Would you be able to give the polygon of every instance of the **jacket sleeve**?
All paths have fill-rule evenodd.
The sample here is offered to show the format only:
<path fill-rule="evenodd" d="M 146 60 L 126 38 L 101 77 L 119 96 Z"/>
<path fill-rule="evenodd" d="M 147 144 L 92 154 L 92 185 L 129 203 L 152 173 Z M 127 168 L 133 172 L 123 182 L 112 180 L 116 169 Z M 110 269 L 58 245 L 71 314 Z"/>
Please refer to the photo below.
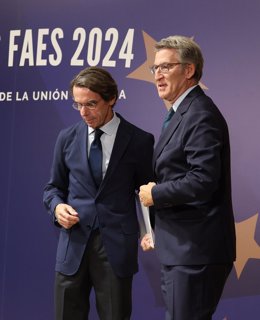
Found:
<path fill-rule="evenodd" d="M 51 170 L 50 178 L 44 189 L 43 202 L 46 208 L 50 214 L 54 217 L 54 213 L 56 206 L 60 203 L 66 203 L 68 191 L 68 169 L 65 163 L 64 154 L 64 144 L 65 138 L 63 132 L 61 132 L 58 137 L 55 145 L 52 165 Z"/>

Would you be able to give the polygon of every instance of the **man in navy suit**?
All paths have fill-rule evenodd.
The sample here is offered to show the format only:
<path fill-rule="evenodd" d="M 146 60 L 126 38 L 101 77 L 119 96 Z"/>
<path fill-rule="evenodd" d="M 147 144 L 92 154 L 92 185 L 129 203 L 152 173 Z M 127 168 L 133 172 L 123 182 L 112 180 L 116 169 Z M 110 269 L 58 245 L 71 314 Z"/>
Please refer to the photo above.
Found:
<path fill-rule="evenodd" d="M 50 180 L 44 189 L 44 203 L 48 211 L 53 217 L 55 223 L 60 229 L 56 263 L 55 296 L 56 320 L 88 320 L 90 290 L 94 288 L 98 315 L 101 320 L 125 320 L 130 319 L 131 311 L 131 292 L 133 275 L 138 271 L 137 261 L 139 228 L 136 211 L 135 197 L 140 185 L 148 183 L 152 178 L 152 159 L 154 139 L 152 135 L 136 127 L 125 120 L 112 110 L 119 95 L 117 85 L 109 73 L 102 68 L 92 67 L 83 70 L 72 80 L 70 89 L 74 100 L 73 107 L 78 110 L 83 120 L 68 128 L 61 131 L 56 142 Z M 102 129 L 101 141 L 102 151 L 102 181 L 98 183 L 94 181 L 95 174 L 88 160 L 95 133 Z"/>
<path fill-rule="evenodd" d="M 153 160 L 156 181 L 140 187 L 139 197 L 145 206 L 155 206 L 155 247 L 161 263 L 162 280 L 161 287 L 165 302 L 167 320 L 211 320 L 220 298 L 227 278 L 231 270 L 235 256 L 235 232 L 231 196 L 230 149 L 228 127 L 221 113 L 211 99 L 206 95 L 199 85 L 203 68 L 203 58 L 200 48 L 192 39 L 181 36 L 171 36 L 162 40 L 155 45 L 156 51 L 154 65 L 151 70 L 154 75 L 159 96 L 171 104 L 168 117 L 158 142 L 155 148 Z M 142 242 L 142 246 L 145 251 L 150 248 L 149 238 L 145 237 Z"/>

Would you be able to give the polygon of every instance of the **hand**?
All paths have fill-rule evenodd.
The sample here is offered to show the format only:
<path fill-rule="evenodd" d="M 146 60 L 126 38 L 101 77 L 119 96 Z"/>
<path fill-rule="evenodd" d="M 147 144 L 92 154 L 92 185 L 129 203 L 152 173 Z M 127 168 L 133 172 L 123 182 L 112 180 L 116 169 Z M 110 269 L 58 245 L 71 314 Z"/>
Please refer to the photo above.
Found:
<path fill-rule="evenodd" d="M 144 251 L 148 251 L 154 249 L 152 238 L 151 234 L 145 234 L 141 241 L 141 244 L 140 244 L 143 250 Z"/>
<path fill-rule="evenodd" d="M 78 213 L 70 206 L 66 204 L 62 203 L 56 206 L 55 212 L 55 216 L 59 224 L 65 228 L 65 229 L 69 229 L 74 225 L 79 222 L 79 220 Z"/>
<path fill-rule="evenodd" d="M 142 185 L 140 188 L 139 196 L 140 200 L 143 204 L 144 206 L 148 207 L 154 205 L 154 204 L 152 196 L 152 188 L 157 184 L 153 182 L 150 182 L 146 185 Z"/>

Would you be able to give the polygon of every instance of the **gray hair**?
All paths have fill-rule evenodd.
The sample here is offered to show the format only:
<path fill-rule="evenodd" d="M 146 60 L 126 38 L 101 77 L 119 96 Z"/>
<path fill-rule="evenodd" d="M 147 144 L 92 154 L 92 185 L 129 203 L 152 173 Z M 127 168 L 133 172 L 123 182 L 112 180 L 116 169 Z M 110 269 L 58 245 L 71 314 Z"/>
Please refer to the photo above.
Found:
<path fill-rule="evenodd" d="M 185 63 L 191 63 L 195 65 L 195 71 L 194 78 L 199 82 L 202 76 L 203 70 L 203 65 L 204 61 L 203 56 L 201 50 L 199 46 L 193 39 L 188 37 L 175 35 L 176 36 L 171 36 L 162 39 L 154 45 L 157 52 L 163 49 L 174 49 L 179 53 L 180 62 Z"/>

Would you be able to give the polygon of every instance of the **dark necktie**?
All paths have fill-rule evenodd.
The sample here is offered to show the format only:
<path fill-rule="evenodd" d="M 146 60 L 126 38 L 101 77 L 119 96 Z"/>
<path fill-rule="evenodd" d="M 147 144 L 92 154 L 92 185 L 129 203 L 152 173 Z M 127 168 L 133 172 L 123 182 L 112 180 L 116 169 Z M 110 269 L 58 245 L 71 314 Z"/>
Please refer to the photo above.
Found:
<path fill-rule="evenodd" d="M 171 119 L 175 112 L 173 108 L 171 107 L 166 116 L 163 123 L 162 130 L 165 130 L 169 123 Z"/>
<path fill-rule="evenodd" d="M 96 186 L 99 187 L 100 184 L 102 180 L 102 145 L 100 139 L 101 135 L 105 132 L 99 129 L 95 129 L 95 136 L 90 148 L 89 159 L 89 163 Z"/>

